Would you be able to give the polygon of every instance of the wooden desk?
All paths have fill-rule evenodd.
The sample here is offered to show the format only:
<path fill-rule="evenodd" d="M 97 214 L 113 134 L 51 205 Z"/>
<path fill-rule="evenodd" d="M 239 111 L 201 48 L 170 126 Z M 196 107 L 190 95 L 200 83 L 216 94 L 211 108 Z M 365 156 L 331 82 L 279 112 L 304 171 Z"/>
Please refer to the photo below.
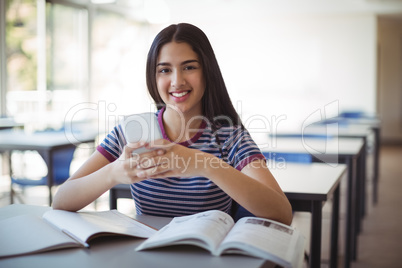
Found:
<path fill-rule="evenodd" d="M 10 258 L 0 259 L 0 267 L 58 267 L 62 268 L 81 267 L 89 267 L 104 268 L 117 267 L 129 267 L 148 268 L 157 267 L 172 268 L 183 267 L 202 268 L 209 267 L 232 268 L 241 268 L 246 267 L 250 268 L 275 267 L 275 265 L 262 259 L 238 255 L 226 255 L 219 257 L 213 256 L 205 250 L 196 247 L 188 246 L 177 246 L 137 252 L 133 250 L 144 240 L 138 238 L 116 237 L 108 237 L 92 241 L 90 248 L 65 249 L 42 253 Z M 13 205 L 0 208 L 0 219 L 23 214 L 32 213 L 37 215 L 41 215 L 50 207 L 46 207 L 23 205 Z M 159 229 L 170 222 L 171 218 L 167 218 L 150 216 L 135 216 L 135 218 L 142 222 Z"/>
<path fill-rule="evenodd" d="M 321 245 L 322 223 L 322 204 L 333 196 L 333 203 L 331 229 L 331 267 L 337 267 L 338 247 L 339 198 L 339 187 L 340 181 L 347 169 L 346 165 L 340 164 L 335 167 L 331 167 L 322 163 L 313 163 L 311 164 L 287 164 L 282 168 L 270 168 L 272 172 L 291 203 L 294 211 L 307 211 L 312 213 L 311 237 L 310 252 L 310 267 L 319 267 L 321 260 Z M 131 198 L 129 185 L 120 184 L 110 190 L 110 208 L 115 210 L 117 198 Z"/>
<path fill-rule="evenodd" d="M 53 184 L 53 169 L 52 156 L 55 151 L 70 147 L 74 147 L 82 143 L 94 143 L 98 133 L 85 133 L 63 132 L 41 132 L 30 134 L 28 134 L 22 131 L 12 131 L 4 130 L 0 132 L 0 151 L 8 153 L 9 157 L 9 171 L 11 176 L 12 172 L 11 157 L 10 153 L 14 150 L 36 150 L 43 157 L 48 169 L 48 181 L 47 181 L 49 192 Z M 52 202 L 52 195 L 49 193 L 49 206 Z M 13 203 L 12 196 L 11 194 L 11 203 Z"/>
<path fill-rule="evenodd" d="M 358 172 L 361 168 L 362 163 L 365 162 L 365 144 L 363 139 L 353 138 L 342 138 L 336 137 L 332 139 L 323 139 L 309 138 L 275 137 L 270 141 L 267 137 L 265 142 L 266 146 L 260 150 L 271 153 L 298 153 L 311 154 L 314 162 L 323 162 L 336 167 L 340 163 L 346 164 L 348 168 L 346 217 L 345 248 L 345 267 L 350 267 L 350 262 L 357 247 L 357 226 L 360 220 L 359 200 L 361 199 L 362 185 L 364 179 L 363 174 Z M 259 144 L 265 144 L 260 139 Z"/>

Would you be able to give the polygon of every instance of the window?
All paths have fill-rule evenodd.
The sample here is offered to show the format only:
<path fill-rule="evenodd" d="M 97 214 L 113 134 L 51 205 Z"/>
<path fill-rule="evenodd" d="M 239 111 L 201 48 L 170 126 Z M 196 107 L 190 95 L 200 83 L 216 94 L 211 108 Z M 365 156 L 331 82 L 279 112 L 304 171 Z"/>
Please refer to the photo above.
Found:
<path fill-rule="evenodd" d="M 6 45 L 7 67 L 8 78 L 7 87 L 7 92 L 24 91 L 29 91 L 36 90 L 37 86 L 37 21 L 36 17 L 37 11 L 36 1 L 32 0 L 21 0 L 15 1 L 7 0 L 6 5 L 7 10 L 6 15 Z"/>
<path fill-rule="evenodd" d="M 7 115 L 14 117 L 16 121 L 24 123 L 26 128 L 36 130 L 47 128 L 60 128 L 71 110 L 79 104 L 91 103 L 90 107 L 101 102 L 109 107 L 114 116 L 150 110 L 151 102 L 146 90 L 145 75 L 145 65 L 149 44 L 150 28 L 148 23 L 139 21 L 123 12 L 103 5 L 94 5 L 88 2 L 64 0 L 6 0 L 6 49 L 7 89 L 1 89 L 6 97 Z M 86 119 L 90 116 L 99 118 L 99 111 L 87 110 L 74 117 L 75 120 Z"/>
<path fill-rule="evenodd" d="M 6 46 L 7 68 L 7 114 L 13 116 L 15 120 L 26 124 L 26 127 L 33 130 L 51 127 L 56 128 L 61 127 L 66 113 L 75 103 L 84 101 L 87 96 L 88 88 L 88 13 L 85 7 L 53 3 L 47 3 L 43 0 L 7 0 L 6 9 Z"/>
<path fill-rule="evenodd" d="M 94 16 L 92 32 L 92 85 L 91 98 L 94 102 L 103 101 L 107 105 L 111 105 L 116 108 L 115 112 L 119 115 L 149 111 L 150 105 L 145 79 L 145 71 L 146 57 L 149 49 L 148 45 L 149 38 L 148 27 L 144 23 L 140 23 L 134 20 L 106 10 L 98 10 Z"/>
<path fill-rule="evenodd" d="M 89 70 L 88 11 L 85 6 L 71 6 L 63 4 L 52 3 L 48 3 L 46 9 L 47 14 L 46 27 L 46 45 L 48 48 L 46 52 L 46 89 L 48 96 L 46 111 L 51 111 L 47 116 L 49 119 L 47 123 L 50 127 L 57 128 L 61 127 L 68 112 L 75 105 L 86 101 L 88 97 L 89 85 Z"/>
<path fill-rule="evenodd" d="M 48 14 L 47 17 L 47 42 L 50 44 L 47 55 L 47 70 L 48 76 L 47 88 L 52 91 L 59 90 L 80 90 L 87 89 L 88 85 L 88 14 L 86 9 L 73 7 L 57 4 L 48 4 L 47 9 Z"/>

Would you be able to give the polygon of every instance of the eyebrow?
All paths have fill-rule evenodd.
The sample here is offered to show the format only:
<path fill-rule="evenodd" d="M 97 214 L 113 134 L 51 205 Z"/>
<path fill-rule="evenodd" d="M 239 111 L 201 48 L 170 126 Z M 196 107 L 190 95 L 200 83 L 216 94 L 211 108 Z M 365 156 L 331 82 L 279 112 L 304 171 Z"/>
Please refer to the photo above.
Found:
<path fill-rule="evenodd" d="M 198 63 L 199 63 L 199 61 L 194 59 L 192 60 L 187 60 L 181 63 L 180 65 L 184 65 L 195 62 Z M 166 62 L 161 62 L 156 65 L 158 66 L 171 66 L 171 64 Z"/>

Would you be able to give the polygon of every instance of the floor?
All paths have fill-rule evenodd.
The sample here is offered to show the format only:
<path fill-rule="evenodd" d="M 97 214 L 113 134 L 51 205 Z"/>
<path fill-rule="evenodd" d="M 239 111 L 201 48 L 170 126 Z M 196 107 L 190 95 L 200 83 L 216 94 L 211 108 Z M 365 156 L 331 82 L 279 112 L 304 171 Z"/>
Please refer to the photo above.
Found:
<path fill-rule="evenodd" d="M 358 247 L 357 260 L 351 263 L 351 268 L 402 268 L 402 251 L 400 246 L 402 239 L 402 229 L 400 225 L 402 222 L 402 210 L 400 206 L 402 203 L 402 196 L 400 192 L 402 188 L 402 146 L 397 147 L 393 146 L 382 146 L 380 153 L 380 166 L 378 203 L 373 206 L 372 197 L 372 181 L 368 180 L 366 215 L 362 224 L 362 229 L 358 239 Z M 330 221 L 330 212 L 331 202 L 324 206 L 323 212 L 322 263 L 321 268 L 329 267 L 328 263 L 329 255 Z M 345 216 L 345 193 L 346 189 L 341 187 L 340 231 L 339 244 L 339 251 L 341 255 L 338 260 L 338 267 L 343 267 L 343 259 Z M 310 217 L 310 213 L 295 213 L 293 224 L 307 237 L 309 237 Z M 368 176 L 371 177 L 371 170 L 368 166 Z M 373 160 L 371 155 L 368 159 L 369 163 Z M 308 252 L 308 244 L 306 250 Z"/>
<path fill-rule="evenodd" d="M 391 267 L 402 267 L 402 250 L 399 248 L 402 240 L 402 229 L 400 225 L 402 222 L 402 210 L 399 205 L 402 204 L 402 196 L 400 192 L 402 188 L 402 147 L 382 146 L 380 154 L 380 171 L 379 200 L 376 205 L 372 205 L 371 199 L 368 200 L 367 211 L 363 224 L 362 229 L 358 242 L 358 260 L 353 262 L 351 268 L 363 268 L 371 267 L 376 268 Z M 16 204 L 21 202 L 38 205 L 47 205 L 47 187 L 36 187 L 20 192 L 15 200 Z M 330 204 L 324 208 L 323 232 L 323 249 L 322 256 L 324 260 L 321 267 L 327 267 L 328 251 L 329 226 Z M 0 179 L 0 207 L 10 204 L 8 176 L 2 176 Z M 309 222 L 309 213 L 301 213 L 295 216 L 295 220 L 296 224 L 307 238 L 309 235 Z M 102 196 L 94 203 L 88 206 L 86 210 L 109 210 L 108 199 L 107 193 Z M 128 199 L 123 199 L 118 201 L 118 207 L 121 212 L 129 214 L 134 213 L 133 201 Z M 339 243 L 340 245 L 339 252 L 343 252 L 343 242 L 342 235 L 344 222 L 341 222 L 340 239 Z M 341 255 L 338 262 L 340 267 L 342 267 L 343 260 Z M 369 187 L 367 196 L 371 196 L 371 188 Z M 341 220 L 343 221 L 341 208 Z"/>
<path fill-rule="evenodd" d="M 401 207 L 402 201 L 402 197 L 401 193 L 402 187 L 402 147 L 383 146 L 380 153 L 380 171 L 379 194 L 378 204 L 370 209 L 364 220 L 362 233 L 359 237 L 359 242 L 358 261 L 353 263 L 352 268 L 375 267 L 402 267 L 402 252 L 401 248 L 402 234 L 402 230 L 401 226 L 402 220 L 402 211 Z"/>

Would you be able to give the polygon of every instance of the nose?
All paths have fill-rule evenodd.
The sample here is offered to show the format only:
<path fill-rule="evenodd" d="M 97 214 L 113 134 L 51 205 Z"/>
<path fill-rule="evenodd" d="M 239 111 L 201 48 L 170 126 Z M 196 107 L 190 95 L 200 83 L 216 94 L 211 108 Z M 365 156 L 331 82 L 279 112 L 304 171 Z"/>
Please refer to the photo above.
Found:
<path fill-rule="evenodd" d="M 185 85 L 185 78 L 181 71 L 175 71 L 172 73 L 171 82 L 171 86 L 174 88 L 179 88 Z"/>

